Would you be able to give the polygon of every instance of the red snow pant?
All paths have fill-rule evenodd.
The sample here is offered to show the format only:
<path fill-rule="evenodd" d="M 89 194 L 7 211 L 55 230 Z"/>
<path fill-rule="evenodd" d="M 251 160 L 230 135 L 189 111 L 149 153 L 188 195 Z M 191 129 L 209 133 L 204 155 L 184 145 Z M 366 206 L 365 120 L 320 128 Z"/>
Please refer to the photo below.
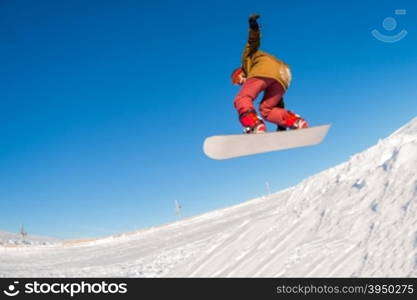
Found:
<path fill-rule="evenodd" d="M 262 77 L 253 77 L 246 80 L 234 100 L 234 106 L 238 112 L 239 116 L 247 111 L 254 110 L 253 102 L 262 91 L 264 91 L 264 95 L 259 107 L 261 115 L 267 121 L 280 125 L 285 124 L 284 121 L 287 117 L 288 111 L 282 108 L 277 107 L 285 91 L 281 84 L 274 79 Z"/>

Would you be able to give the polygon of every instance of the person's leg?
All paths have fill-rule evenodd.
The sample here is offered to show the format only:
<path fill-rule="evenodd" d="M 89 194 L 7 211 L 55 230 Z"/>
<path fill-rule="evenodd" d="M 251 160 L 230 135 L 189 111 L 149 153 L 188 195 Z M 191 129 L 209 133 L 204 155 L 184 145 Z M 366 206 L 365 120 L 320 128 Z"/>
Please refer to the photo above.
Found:
<path fill-rule="evenodd" d="M 245 128 L 249 128 L 248 132 L 255 130 L 255 132 L 259 131 L 259 132 L 267 130 L 262 121 L 258 116 L 254 107 L 253 103 L 256 98 L 266 87 L 266 83 L 265 78 L 249 78 L 242 86 L 234 101 L 234 106 L 238 113 L 240 122 Z M 263 125 L 259 128 L 256 127 L 261 124 Z"/>
<path fill-rule="evenodd" d="M 265 93 L 262 101 L 260 105 L 260 111 L 263 118 L 268 121 L 274 123 L 278 125 L 278 130 L 283 129 L 283 127 L 295 129 L 304 128 L 308 128 L 308 123 L 302 118 L 298 115 L 284 108 L 283 105 L 280 105 L 280 101 L 282 101 L 285 91 L 281 84 L 274 80 L 273 82 L 269 82 L 265 90 Z"/>
<path fill-rule="evenodd" d="M 265 90 L 264 96 L 261 102 L 260 107 L 260 111 L 263 118 L 268 121 L 274 123 L 278 125 L 282 125 L 285 123 L 284 121 L 287 115 L 287 110 L 282 107 L 284 106 L 280 103 L 285 91 L 281 84 L 273 79 L 268 79 L 268 84 Z"/>
<path fill-rule="evenodd" d="M 283 96 L 277 105 L 277 107 L 281 108 L 285 108 L 285 105 L 284 98 Z M 277 127 L 276 131 L 285 131 L 287 128 L 286 127 L 281 125 L 277 125 Z"/>
<path fill-rule="evenodd" d="M 266 83 L 264 78 L 254 78 L 256 77 L 247 79 L 236 96 L 234 100 L 234 105 L 239 115 L 255 109 L 253 103 L 253 102 L 259 94 L 261 92 L 267 87 Z"/>

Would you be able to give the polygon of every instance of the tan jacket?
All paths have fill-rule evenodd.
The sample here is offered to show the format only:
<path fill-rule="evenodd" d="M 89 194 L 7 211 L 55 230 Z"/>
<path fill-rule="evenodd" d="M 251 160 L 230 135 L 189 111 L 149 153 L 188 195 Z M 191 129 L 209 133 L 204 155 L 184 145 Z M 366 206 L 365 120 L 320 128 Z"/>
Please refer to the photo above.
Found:
<path fill-rule="evenodd" d="M 245 47 L 242 57 L 242 65 L 247 78 L 256 77 L 263 77 L 272 78 L 278 81 L 283 86 L 285 90 L 289 87 L 291 80 L 291 72 L 289 67 L 286 63 L 267 53 L 259 50 L 260 42 L 260 31 L 251 29 L 250 28 L 248 42 Z"/>

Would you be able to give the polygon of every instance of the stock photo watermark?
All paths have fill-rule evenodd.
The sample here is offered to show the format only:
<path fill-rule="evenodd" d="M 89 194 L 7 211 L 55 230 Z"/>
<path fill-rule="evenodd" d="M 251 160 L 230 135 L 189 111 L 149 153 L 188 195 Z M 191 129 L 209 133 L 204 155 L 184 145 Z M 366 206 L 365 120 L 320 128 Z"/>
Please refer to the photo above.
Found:
<path fill-rule="evenodd" d="M 40 282 L 36 280 L 31 282 L 27 282 L 23 284 L 19 283 L 19 281 L 15 281 L 11 284 L 7 285 L 7 288 L 3 290 L 3 294 L 9 297 L 14 297 L 20 294 L 31 295 L 47 294 L 66 295 L 72 298 L 80 294 L 98 294 L 102 295 L 111 294 L 117 294 L 121 295 L 127 293 L 127 283 L 109 283 L 105 281 L 96 282 L 92 283 L 83 281 L 79 282 L 72 282 L 68 283 L 62 282 Z"/>
<path fill-rule="evenodd" d="M 398 24 L 396 18 L 392 17 L 386 17 L 382 22 L 382 26 L 386 33 L 381 33 L 379 30 L 375 29 L 371 31 L 371 34 L 378 40 L 385 43 L 394 43 L 398 42 L 402 40 L 407 36 L 408 32 L 407 30 L 403 29 L 401 29 L 397 34 L 393 33 L 397 30 Z M 404 16 L 408 13 L 406 9 L 396 9 L 394 12 L 396 16 Z"/>
<path fill-rule="evenodd" d="M 17 289 L 17 287 L 19 283 L 19 281 L 14 281 L 13 284 L 8 285 L 7 289 L 4 290 L 3 293 L 8 296 L 11 297 L 17 296 L 20 292 L 21 291 Z"/>

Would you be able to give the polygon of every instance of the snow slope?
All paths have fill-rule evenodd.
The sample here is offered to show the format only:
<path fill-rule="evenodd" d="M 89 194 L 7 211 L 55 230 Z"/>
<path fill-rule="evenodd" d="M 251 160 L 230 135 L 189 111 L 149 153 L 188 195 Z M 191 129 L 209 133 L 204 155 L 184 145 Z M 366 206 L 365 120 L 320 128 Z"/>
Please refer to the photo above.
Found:
<path fill-rule="evenodd" d="M 167 225 L 97 240 L 42 246 L 20 247 L 0 247 L 0 277 L 47 277 L 51 276 L 84 277 L 118 276 L 129 277 L 394 277 L 417 277 L 417 118 L 374 146 L 359 154 L 353 156 L 349 161 L 311 177 L 293 187 L 267 197 L 252 200 L 245 203 Z"/>

